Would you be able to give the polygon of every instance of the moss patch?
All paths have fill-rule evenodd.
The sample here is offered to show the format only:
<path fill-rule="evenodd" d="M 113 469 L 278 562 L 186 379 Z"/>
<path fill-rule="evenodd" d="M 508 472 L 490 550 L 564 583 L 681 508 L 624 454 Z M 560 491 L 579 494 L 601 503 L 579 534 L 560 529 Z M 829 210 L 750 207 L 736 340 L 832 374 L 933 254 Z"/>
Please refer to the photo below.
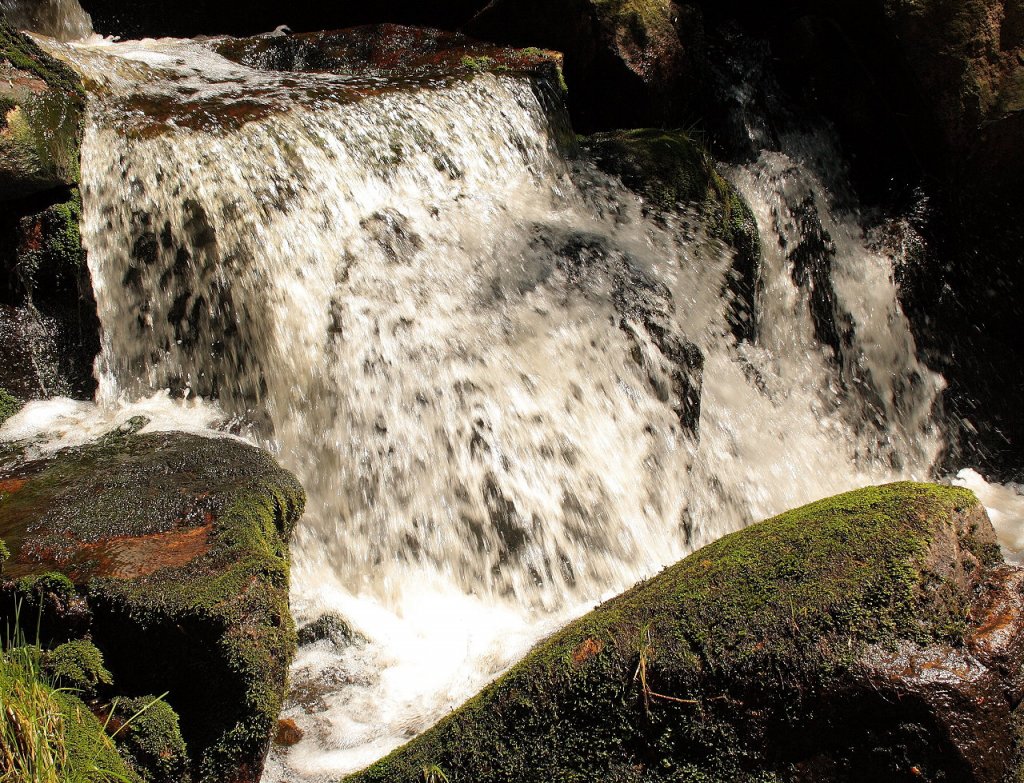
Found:
<path fill-rule="evenodd" d="M 94 693 L 97 687 L 112 685 L 112 677 L 104 666 L 103 657 L 99 649 L 89 641 L 78 639 L 60 645 L 53 650 L 43 654 L 42 667 L 52 681 L 64 688 L 69 688 L 82 693 Z"/>
<path fill-rule="evenodd" d="M 959 516 L 978 505 L 968 490 L 902 482 L 853 492 L 804 506 L 724 538 L 602 606 L 538 646 L 510 672 L 428 732 L 348 781 L 423 781 L 426 769 L 440 768 L 451 783 L 499 781 L 701 781 L 770 780 L 790 778 L 784 759 L 775 758 L 814 714 L 816 695 L 869 644 L 959 642 L 965 617 L 957 626 L 936 602 L 938 597 L 961 613 L 968 602 L 962 590 L 927 570 L 930 547 Z M 980 532 L 968 530 L 960 543 L 987 563 L 995 556 Z"/>
<path fill-rule="evenodd" d="M 0 388 L 0 424 L 1 424 L 20 410 L 22 403 L 5 389 Z"/>
<path fill-rule="evenodd" d="M 141 776 L 146 783 L 186 783 L 190 780 L 186 748 L 180 732 L 178 714 L 164 701 L 151 696 L 120 700 L 116 703 L 112 720 L 118 723 L 115 740 L 119 749 Z"/>
<path fill-rule="evenodd" d="M 0 702 L 4 707 L 0 720 L 0 772 L 9 780 L 30 780 L 34 783 L 136 783 L 140 780 L 120 756 L 101 725 L 82 701 L 68 692 L 55 690 L 36 667 L 34 661 L 38 651 L 33 648 L 19 647 L 0 652 Z"/>
<path fill-rule="evenodd" d="M 32 40 L 11 28 L 4 19 L 0 19 L 0 87 L 0 97 L 3 120 L 0 124 L 0 151 L 5 159 L 0 164 L 0 198 L 21 197 L 46 188 L 77 183 L 79 176 L 79 152 L 84 92 L 78 77 L 71 69 L 44 53 Z"/>

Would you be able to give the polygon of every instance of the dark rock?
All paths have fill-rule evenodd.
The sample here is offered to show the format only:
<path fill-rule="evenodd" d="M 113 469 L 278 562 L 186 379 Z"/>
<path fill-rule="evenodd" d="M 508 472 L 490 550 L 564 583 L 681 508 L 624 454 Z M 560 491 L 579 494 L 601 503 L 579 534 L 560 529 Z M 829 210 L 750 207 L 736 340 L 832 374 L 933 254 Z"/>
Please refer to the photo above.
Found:
<path fill-rule="evenodd" d="M 66 66 L 43 53 L 28 37 L 15 32 L 0 18 L 0 203 L 0 348 L 9 359 L 0 366 L 0 385 L 23 399 L 63 395 L 88 397 L 96 390 L 91 368 L 99 347 L 99 327 L 89 274 L 79 231 L 82 204 L 78 193 L 80 128 L 85 94 L 77 76 Z"/>
<path fill-rule="evenodd" d="M 705 148 L 682 131 L 645 129 L 594 134 L 580 141 L 582 151 L 603 170 L 622 179 L 623 183 L 644 198 L 649 211 L 655 214 L 684 209 L 694 210 L 709 235 L 725 242 L 735 254 L 725 293 L 731 303 L 730 321 L 737 339 L 752 339 L 756 334 L 755 306 L 761 250 L 756 223 L 750 209 L 731 185 L 718 173 L 713 159 Z"/>
<path fill-rule="evenodd" d="M 366 641 L 364 636 L 353 629 L 343 617 L 334 613 L 328 613 L 301 627 L 297 633 L 298 645 L 302 647 L 325 641 L 336 647 L 346 647 Z"/>
<path fill-rule="evenodd" d="M 1017 772 L 1020 748 L 1013 717 L 1024 693 L 1020 664 L 1024 651 L 1024 571 L 1002 564 L 991 525 L 976 498 L 966 490 L 905 482 L 859 490 L 805 506 L 726 537 L 605 604 L 536 647 L 518 666 L 425 734 L 347 781 L 422 781 L 425 769 L 439 770 L 446 778 L 486 781 L 612 780 L 633 781 L 895 781 L 906 780 L 1005 781 Z"/>
<path fill-rule="evenodd" d="M 700 18 L 670 0 L 566 0 L 560 3 L 549 0 L 493 0 L 465 26 L 468 31 L 484 39 L 520 46 L 542 46 L 566 53 L 566 74 L 574 123 L 579 130 L 659 124 L 676 115 L 679 93 L 676 88 L 693 66 L 681 37 L 699 36 Z"/>
<path fill-rule="evenodd" d="M 196 781 L 258 781 L 284 694 L 287 668 L 296 643 L 288 605 L 288 539 L 305 502 L 302 490 L 267 454 L 240 442 L 174 433 L 134 434 L 138 422 L 127 427 L 94 443 L 40 459 L 30 457 L 24 448 L 7 448 L 0 460 L 0 480 L 4 489 L 0 506 L 0 535 L 11 555 L 3 567 L 5 597 L 0 598 L 0 615 L 9 619 L 17 597 L 36 596 L 50 637 L 88 634 L 101 651 L 120 694 L 168 693 L 167 702 L 181 717 L 181 733 L 188 747 Z"/>
<path fill-rule="evenodd" d="M 217 51 L 226 58 L 254 68 L 283 71 L 324 72 L 395 79 L 448 78 L 482 72 L 547 75 L 559 84 L 562 56 L 557 52 L 533 48 L 519 49 L 483 43 L 461 34 L 429 28 L 387 24 L 379 24 L 332 31 L 289 35 L 269 35 L 227 40 L 217 45 Z"/>

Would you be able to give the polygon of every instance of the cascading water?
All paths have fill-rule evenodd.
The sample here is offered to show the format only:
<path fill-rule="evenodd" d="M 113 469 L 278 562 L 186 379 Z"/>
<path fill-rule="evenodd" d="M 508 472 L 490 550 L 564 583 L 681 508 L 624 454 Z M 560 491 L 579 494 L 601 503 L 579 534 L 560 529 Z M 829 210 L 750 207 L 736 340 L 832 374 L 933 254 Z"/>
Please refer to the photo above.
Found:
<path fill-rule="evenodd" d="M 93 34 L 91 17 L 82 8 L 77 0 L 0 0 L 0 14 L 16 29 L 30 31 L 51 37 L 60 41 L 69 41 L 85 38 Z"/>
<path fill-rule="evenodd" d="M 567 161 L 555 140 L 542 86 L 525 78 L 485 74 L 410 87 L 356 82 L 339 77 L 258 72 L 224 61 L 198 42 L 165 41 L 53 48 L 87 75 L 92 92 L 82 160 L 83 226 L 103 329 L 99 402 L 114 409 L 168 388 L 176 395 L 214 399 L 239 430 L 272 449 L 308 490 L 308 510 L 293 547 L 293 608 L 301 621 L 336 610 L 366 639 L 338 648 L 328 640 L 303 648 L 296 663 L 288 712 L 307 731 L 305 740 L 269 761 L 269 780 L 328 779 L 372 761 L 458 704 L 563 620 L 726 532 L 816 497 L 897 477 L 926 477 L 940 445 L 930 414 L 942 381 L 921 365 L 896 297 L 891 260 L 870 248 L 852 216 L 838 214 L 802 157 L 809 139 L 729 174 L 755 211 L 763 242 L 755 341 L 736 343 L 728 321 L 730 253 L 679 217 L 649 218 L 635 195 L 585 161 Z"/>

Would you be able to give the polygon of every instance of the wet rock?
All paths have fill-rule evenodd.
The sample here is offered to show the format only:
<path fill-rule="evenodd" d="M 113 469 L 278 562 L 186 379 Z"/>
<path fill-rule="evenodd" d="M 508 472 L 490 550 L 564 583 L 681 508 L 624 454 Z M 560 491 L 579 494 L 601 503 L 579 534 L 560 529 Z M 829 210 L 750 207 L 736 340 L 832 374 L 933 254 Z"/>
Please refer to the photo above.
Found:
<path fill-rule="evenodd" d="M 278 746 L 289 747 L 294 745 L 302 740 L 304 733 L 292 719 L 282 719 L 278 721 L 274 741 Z"/>
<path fill-rule="evenodd" d="M 47 56 L 28 38 L 14 31 L 4 19 L 0 18 L 0 201 L 26 197 L 44 190 L 77 183 L 79 170 L 78 157 L 81 115 L 84 105 L 84 93 L 78 79 L 69 68 Z"/>
<path fill-rule="evenodd" d="M 520 46 L 542 46 L 566 53 L 566 72 L 574 123 L 579 130 L 658 124 L 674 114 L 679 96 L 677 86 L 692 66 L 682 39 L 699 30 L 699 18 L 670 0 L 575 0 L 493 0 L 465 25 L 468 31 L 482 38 Z"/>
<path fill-rule="evenodd" d="M 268 35 L 226 40 L 216 47 L 221 56 L 254 68 L 284 71 L 324 72 L 395 79 L 445 78 L 482 72 L 553 75 L 555 84 L 560 82 L 561 53 L 534 48 L 517 49 L 480 42 L 461 34 L 431 28 L 389 24 L 377 24 L 332 31 L 287 35 Z"/>
<path fill-rule="evenodd" d="M 41 457 L 26 445 L 5 449 L 0 461 L 0 535 L 11 555 L 4 564 L 0 615 L 9 619 L 16 599 L 34 598 L 41 608 L 45 639 L 89 636 L 103 654 L 119 694 L 129 696 L 168 692 L 167 702 L 179 716 L 196 781 L 257 781 L 275 728 L 295 639 L 288 607 L 288 539 L 305 501 L 296 480 L 263 452 L 238 441 L 172 433 L 141 433 L 131 424 L 94 443 Z"/>
<path fill-rule="evenodd" d="M 301 627 L 297 632 L 298 646 L 303 647 L 325 641 L 338 648 L 345 647 L 367 641 L 364 636 L 352 628 L 344 618 L 335 613 L 328 613 Z"/>
<path fill-rule="evenodd" d="M 581 152 L 604 171 L 621 178 L 624 184 L 644 198 L 646 210 L 655 214 L 682 209 L 694 210 L 708 235 L 726 243 L 735 253 L 732 269 L 727 281 L 726 297 L 732 302 L 730 319 L 736 339 L 753 339 L 756 333 L 755 305 L 761 249 L 756 223 L 749 208 L 736 191 L 718 172 L 714 161 L 706 149 L 684 132 L 652 129 L 640 129 L 595 134 L 580 140 Z"/>
<path fill-rule="evenodd" d="M 11 359 L 0 366 L 0 385 L 23 399 L 62 395 L 90 397 L 96 387 L 91 367 L 99 346 L 99 325 L 79 230 L 81 202 L 78 192 L 80 127 L 85 95 L 77 76 L 69 68 L 46 55 L 27 37 L 15 32 L 0 18 L 0 254 L 0 349 Z"/>
<path fill-rule="evenodd" d="M 418 781 L 426 769 L 438 769 L 448 778 L 478 781 L 617 780 L 899 781 L 906 780 L 1004 781 L 1017 773 L 1020 748 L 1013 717 L 1024 693 L 1020 663 L 1024 650 L 1024 571 L 1003 564 L 985 511 L 970 491 L 924 484 L 902 483 L 859 490 L 802 507 L 723 538 L 581 618 L 534 649 L 519 665 L 432 729 L 348 781 Z"/>

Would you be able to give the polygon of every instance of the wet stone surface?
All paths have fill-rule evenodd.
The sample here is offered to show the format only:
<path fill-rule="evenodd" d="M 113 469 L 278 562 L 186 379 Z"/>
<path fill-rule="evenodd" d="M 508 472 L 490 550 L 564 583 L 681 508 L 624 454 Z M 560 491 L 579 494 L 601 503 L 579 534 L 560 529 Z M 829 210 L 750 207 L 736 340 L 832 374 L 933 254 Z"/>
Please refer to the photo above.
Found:
<path fill-rule="evenodd" d="M 148 575 L 162 568 L 181 566 L 211 551 L 213 526 L 238 486 L 277 469 L 267 457 L 241 442 L 174 433 L 132 436 L 116 432 L 97 443 L 68 450 L 48 458 L 33 458 L 28 451 L 0 456 L 0 487 L 4 500 L 0 508 L 0 535 L 11 551 L 11 559 L 3 566 L 6 577 L 23 577 L 58 570 L 82 585 L 95 575 L 127 579 Z"/>

